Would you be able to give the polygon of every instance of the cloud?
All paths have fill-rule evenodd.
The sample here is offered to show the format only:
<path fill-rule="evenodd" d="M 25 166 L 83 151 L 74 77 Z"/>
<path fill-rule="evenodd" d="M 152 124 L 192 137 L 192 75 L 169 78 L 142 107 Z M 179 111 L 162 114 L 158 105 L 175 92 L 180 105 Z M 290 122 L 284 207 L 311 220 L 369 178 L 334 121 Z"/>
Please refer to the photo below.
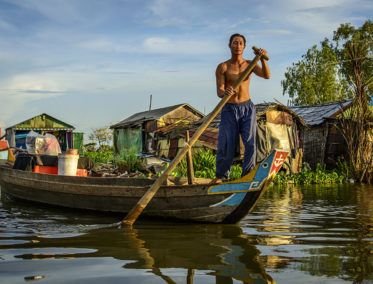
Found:
<path fill-rule="evenodd" d="M 18 91 L 4 90 L 0 90 L 0 105 L 4 107 L 1 108 L 0 127 L 9 127 L 10 125 L 15 123 L 16 117 L 30 116 L 34 115 L 35 107 L 30 108 L 26 106 L 33 102 L 43 100 L 60 94 L 56 93 L 52 93 L 43 91 L 38 92 Z"/>
<path fill-rule="evenodd" d="M 50 78 L 44 74 L 21 74 L 13 77 L 6 83 L 3 83 L 3 88 L 0 89 L 0 105 L 9 107 L 2 107 L 1 114 L 1 118 L 3 121 L 7 121 L 28 103 L 34 101 L 42 100 L 46 98 L 50 98 L 54 96 L 58 96 L 63 94 L 58 90 L 59 86 L 58 82 Z"/>
<path fill-rule="evenodd" d="M 32 13 L 44 18 L 49 19 L 50 23 L 56 23 L 72 25 L 78 23 L 91 25 L 89 24 L 95 23 L 107 15 L 107 12 L 111 5 L 106 5 L 104 2 L 95 0 L 66 0 L 62 1 L 56 0 L 4 0 L 14 5 L 16 5 L 26 13 Z"/>
<path fill-rule="evenodd" d="M 45 93 L 45 90 L 53 90 L 52 93 L 58 93 L 60 88 L 60 83 L 49 74 L 38 73 L 40 74 L 21 74 L 17 75 L 10 79 L 8 84 L 6 85 L 5 89 L 12 90 L 22 91 L 27 92 L 32 91 L 34 95 L 39 93 L 36 91 L 42 91 L 42 93 Z"/>
<path fill-rule="evenodd" d="M 372 7 L 373 6 L 365 1 L 355 0 L 331 0 L 326 2 L 323 0 L 308 0 L 304 1 L 290 0 L 285 0 L 276 5 L 276 12 L 277 10 L 283 19 L 276 19 L 276 21 L 281 21 L 283 25 L 287 23 L 293 28 L 294 32 L 300 33 L 305 32 L 308 37 L 317 36 L 322 40 L 323 37 L 331 35 L 331 34 L 341 23 L 352 22 L 355 16 L 353 16 L 355 12 L 361 14 L 361 7 Z M 268 18 L 270 18 L 277 15 L 269 15 Z"/>
<path fill-rule="evenodd" d="M 185 82 L 213 80 L 205 84 L 214 89 L 214 72 L 217 63 L 228 58 L 230 54 L 227 45 L 230 34 L 234 32 L 245 34 L 250 43 L 267 48 L 271 55 L 270 67 L 273 74 L 276 69 L 282 74 L 285 68 L 312 45 L 331 35 L 341 23 L 350 22 L 356 25 L 368 18 L 371 13 L 373 2 L 360 0 L 309 0 L 253 1 L 232 0 L 228 3 L 222 0 L 145 0 L 141 1 L 127 0 L 0 0 L 12 8 L 3 12 L 4 17 L 0 17 L 0 59 L 3 68 L 0 72 L 0 103 L 1 107 L 0 120 L 4 122 L 21 113 L 27 117 L 31 107 L 38 109 L 50 109 L 51 97 L 62 102 L 81 96 L 81 104 L 91 104 L 86 113 L 95 109 L 95 119 L 91 120 L 97 122 L 98 104 L 91 96 L 96 92 L 97 98 L 108 97 L 116 91 L 118 101 L 127 96 L 124 105 L 136 98 L 141 103 L 141 95 L 158 92 L 164 96 L 164 100 L 160 100 L 159 107 L 170 101 L 176 103 L 186 99 L 195 107 L 199 106 L 201 99 L 198 88 L 190 82 L 187 88 L 174 87 L 175 91 L 182 88 L 186 97 L 175 97 L 166 82 Z M 272 79 L 252 85 L 259 86 L 255 94 L 260 94 L 263 84 L 271 98 L 280 95 L 280 76 L 273 75 Z M 125 117 L 133 111 L 134 102 L 124 115 L 122 106 L 118 106 L 118 112 Z M 244 58 L 252 56 L 251 50 L 247 49 Z M 64 112 L 62 103 L 54 106 Z M 215 89 L 211 93 L 215 99 Z M 107 114 L 102 114 L 103 121 Z M 112 108 L 113 103 L 106 108 Z"/>
<path fill-rule="evenodd" d="M 137 50 L 135 46 L 118 41 L 112 40 L 105 38 L 99 38 L 95 38 L 86 40 L 87 41 L 82 41 L 77 44 L 77 46 L 81 48 L 99 51 L 110 52 L 134 52 Z"/>
<path fill-rule="evenodd" d="M 2 19 L 0 19 L 0 30 L 6 31 L 8 32 L 12 32 L 16 31 L 16 27 L 8 22 Z"/>
<path fill-rule="evenodd" d="M 213 42 L 209 41 L 190 40 L 164 37 L 151 37 L 144 40 L 143 46 L 145 52 L 153 53 L 172 54 L 196 55 L 199 54 L 201 55 L 206 54 L 211 54 L 220 52 L 221 48 L 216 46 Z"/>
<path fill-rule="evenodd" d="M 305 13 L 315 14 L 324 13 L 329 13 L 334 11 L 339 6 L 321 6 L 317 7 L 305 8 L 296 10 L 296 12 Z"/>
<path fill-rule="evenodd" d="M 193 27 L 206 25 L 206 16 L 205 12 L 206 5 L 209 6 L 208 1 L 196 1 L 174 0 L 155 0 L 149 2 L 142 13 L 139 13 L 140 16 L 146 24 L 159 27 L 177 27 L 185 29 L 190 29 Z M 210 9 L 210 12 L 213 13 L 214 8 L 213 5 Z"/>
<path fill-rule="evenodd" d="M 294 31 L 287 29 L 262 29 L 264 30 L 257 31 L 253 31 L 251 32 L 257 35 L 261 34 L 266 35 L 289 35 L 294 34 Z"/>
<path fill-rule="evenodd" d="M 167 18 L 153 19 L 149 19 L 146 21 L 149 25 L 162 27 L 171 26 L 184 26 L 188 23 L 184 20 L 176 17 L 171 17 L 173 18 Z"/>

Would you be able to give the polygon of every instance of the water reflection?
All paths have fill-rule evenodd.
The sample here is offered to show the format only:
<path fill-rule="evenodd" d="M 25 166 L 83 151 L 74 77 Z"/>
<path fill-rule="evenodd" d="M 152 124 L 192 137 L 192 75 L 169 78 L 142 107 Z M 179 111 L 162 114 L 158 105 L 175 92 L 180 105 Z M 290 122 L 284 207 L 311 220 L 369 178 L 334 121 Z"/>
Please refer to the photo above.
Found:
<path fill-rule="evenodd" d="M 265 271 L 263 266 L 258 261 L 259 252 L 254 246 L 249 244 L 246 235 L 242 234 L 242 230 L 238 226 L 220 225 L 204 225 L 172 226 L 164 224 L 152 227 L 149 232 L 149 224 L 139 229 L 130 230 L 122 229 L 123 238 L 118 234 L 116 239 L 111 239 L 118 245 L 115 247 L 123 247 L 123 251 L 109 252 L 100 251 L 96 253 L 110 254 L 119 259 L 129 259 L 136 255 L 135 262 L 124 265 L 125 268 L 152 268 L 152 272 L 156 275 L 166 277 L 161 273 L 161 269 L 168 268 L 182 268 L 187 270 L 187 278 L 191 282 L 195 270 L 209 270 L 208 274 L 215 276 L 217 282 L 223 281 L 227 283 L 231 282 L 235 279 L 244 282 L 263 280 L 267 283 L 271 283 L 272 279 Z M 105 230 L 100 230 L 97 234 L 106 234 Z M 134 250 L 129 252 L 128 247 Z"/>
<path fill-rule="evenodd" d="M 2 221 L 0 225 L 0 274 L 4 279 L 13 280 L 21 278 L 27 281 L 38 280 L 62 281 L 86 280 L 99 282 L 103 274 L 108 282 L 115 282 L 126 279 L 126 283 L 142 282 L 150 277 L 154 283 L 202 283 L 273 283 L 271 276 L 267 274 L 259 259 L 259 250 L 249 243 L 248 237 L 239 226 L 229 225 L 176 224 L 152 221 L 141 221 L 133 229 L 121 228 L 117 226 L 118 217 L 109 217 L 81 212 L 77 215 L 72 212 L 40 206 L 33 208 L 34 204 L 6 201 L 1 207 Z M 23 269 L 15 265 L 21 261 Z M 74 271 L 80 267 L 81 271 Z"/>
<path fill-rule="evenodd" d="M 266 194 L 254 213 L 241 225 L 243 229 L 258 246 L 262 253 L 260 257 L 268 272 L 273 276 L 273 271 L 286 271 L 293 270 L 302 271 L 316 277 L 324 276 L 333 279 L 338 279 L 360 283 L 373 280 L 373 229 L 372 225 L 373 213 L 373 186 L 343 185 L 339 186 L 305 186 L 301 187 L 291 186 L 285 189 L 273 188 Z"/>
<path fill-rule="evenodd" d="M 17 282 L 41 280 L 45 282 L 81 282 L 172 283 L 275 283 L 313 283 L 326 282 L 341 283 L 345 282 L 366 283 L 373 282 L 373 186 L 312 186 L 281 188 L 271 188 L 263 197 L 254 212 L 237 226 L 228 225 L 174 224 L 165 222 L 140 220 L 132 230 L 118 227 L 117 222 L 123 217 L 80 212 L 6 200 L 0 207 L 0 277 L 7 282 Z"/>

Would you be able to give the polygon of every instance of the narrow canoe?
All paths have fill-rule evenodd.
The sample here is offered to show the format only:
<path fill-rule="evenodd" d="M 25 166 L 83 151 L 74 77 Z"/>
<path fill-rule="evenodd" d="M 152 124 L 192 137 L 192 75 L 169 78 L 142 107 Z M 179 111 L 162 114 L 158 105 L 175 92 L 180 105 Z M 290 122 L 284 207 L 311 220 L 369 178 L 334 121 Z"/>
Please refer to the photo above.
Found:
<path fill-rule="evenodd" d="M 181 185 L 177 183 L 162 186 L 141 215 L 143 216 L 157 217 L 189 221 L 215 223 L 237 223 L 252 211 L 269 184 L 280 169 L 289 152 L 282 150 L 274 150 L 263 162 L 259 164 L 248 175 L 236 180 L 214 185 L 205 184 Z M 35 202 L 78 209 L 83 209 L 107 212 L 128 213 L 131 209 L 144 194 L 154 181 L 149 179 L 124 178 L 85 177 L 53 175 L 21 171 L 4 166 L 0 166 L 0 182 L 2 195 L 9 196 L 18 199 Z"/>

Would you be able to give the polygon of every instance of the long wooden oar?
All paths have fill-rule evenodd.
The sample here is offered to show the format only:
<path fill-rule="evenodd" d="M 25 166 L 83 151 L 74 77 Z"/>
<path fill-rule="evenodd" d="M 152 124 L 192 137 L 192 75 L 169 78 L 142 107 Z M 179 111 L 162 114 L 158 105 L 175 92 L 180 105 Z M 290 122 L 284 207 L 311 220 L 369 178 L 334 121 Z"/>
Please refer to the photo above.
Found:
<path fill-rule="evenodd" d="M 151 200 L 156 193 L 160 187 L 178 164 L 195 143 L 204 131 L 220 111 L 230 98 L 232 96 L 224 96 L 219 103 L 203 123 L 197 130 L 192 137 L 179 152 L 160 177 L 156 180 L 123 220 L 122 223 L 123 225 L 132 226 L 142 212 Z M 256 55 L 249 65 L 232 86 L 236 90 L 252 71 L 260 59 L 262 57 L 269 61 L 269 58 L 264 55 Z M 256 52 L 259 49 L 254 46 L 253 48 Z"/>

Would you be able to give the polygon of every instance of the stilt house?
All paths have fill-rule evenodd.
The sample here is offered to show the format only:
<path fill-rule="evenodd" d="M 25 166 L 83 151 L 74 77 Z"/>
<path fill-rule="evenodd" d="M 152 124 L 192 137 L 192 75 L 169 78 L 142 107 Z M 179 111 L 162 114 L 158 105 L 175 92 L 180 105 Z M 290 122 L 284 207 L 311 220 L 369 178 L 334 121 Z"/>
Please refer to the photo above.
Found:
<path fill-rule="evenodd" d="M 26 137 L 29 132 L 33 131 L 43 135 L 47 133 L 53 134 L 57 139 L 60 145 L 62 153 L 63 152 L 70 148 L 82 149 L 83 143 L 83 133 L 74 133 L 75 127 L 71 125 L 53 117 L 45 113 L 44 113 L 31 118 L 16 124 L 10 127 L 6 128 L 6 134 L 5 138 L 8 142 L 10 147 L 13 147 L 26 149 Z"/>
<path fill-rule="evenodd" d="M 339 114 L 349 108 L 352 104 L 352 100 L 344 100 L 340 101 L 325 103 L 316 105 L 294 106 L 290 106 L 289 108 L 304 119 L 308 127 L 302 132 L 301 139 L 303 142 L 303 150 L 304 154 L 303 161 L 308 163 L 312 169 L 315 169 L 317 164 L 326 165 L 327 170 L 328 169 L 334 168 L 338 159 L 341 157 L 346 155 L 346 144 L 342 135 L 338 130 L 336 120 Z"/>
<path fill-rule="evenodd" d="M 132 149 L 137 153 L 150 153 L 160 157 L 171 159 L 175 157 L 179 149 L 184 145 L 185 139 L 178 135 L 180 129 L 184 129 L 189 123 L 197 121 L 205 116 L 201 113 L 186 103 L 172 106 L 141 112 L 135 114 L 109 127 L 113 130 L 113 141 L 115 152 L 119 154 L 123 150 L 128 150 Z"/>

